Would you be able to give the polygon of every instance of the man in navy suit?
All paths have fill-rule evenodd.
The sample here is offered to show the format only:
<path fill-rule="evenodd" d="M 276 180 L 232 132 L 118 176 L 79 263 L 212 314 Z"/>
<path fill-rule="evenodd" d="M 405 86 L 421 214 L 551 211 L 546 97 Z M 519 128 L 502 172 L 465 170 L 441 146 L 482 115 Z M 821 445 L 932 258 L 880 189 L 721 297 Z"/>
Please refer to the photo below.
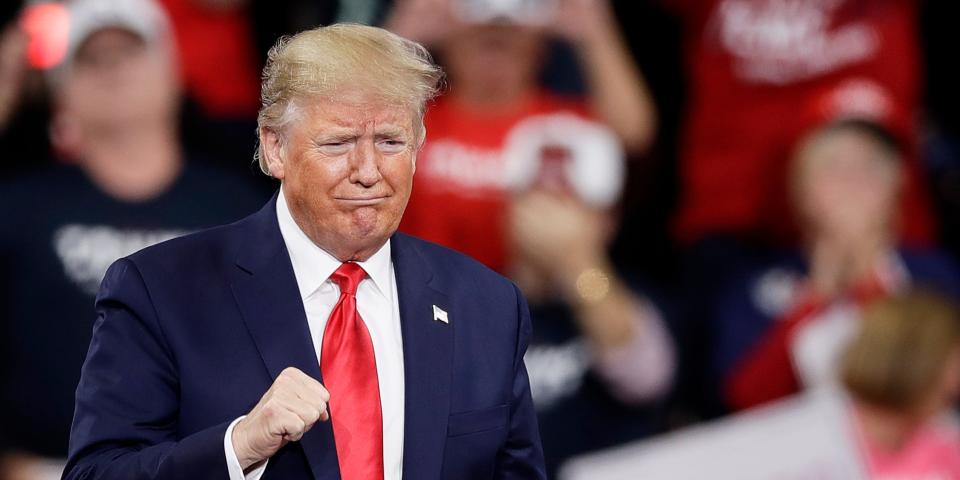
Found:
<path fill-rule="evenodd" d="M 335 25 L 304 32 L 274 46 L 265 69 L 259 125 L 261 169 L 282 182 L 279 194 L 260 211 L 239 222 L 166 242 L 117 261 L 105 276 L 96 304 L 98 318 L 79 386 L 65 479 L 343 479 L 348 480 L 545 479 L 539 436 L 523 359 L 531 328 L 525 301 L 515 286 L 467 257 L 395 232 L 410 194 L 416 155 L 425 135 L 422 122 L 426 102 L 436 94 L 441 73 L 421 46 L 374 27 Z"/>

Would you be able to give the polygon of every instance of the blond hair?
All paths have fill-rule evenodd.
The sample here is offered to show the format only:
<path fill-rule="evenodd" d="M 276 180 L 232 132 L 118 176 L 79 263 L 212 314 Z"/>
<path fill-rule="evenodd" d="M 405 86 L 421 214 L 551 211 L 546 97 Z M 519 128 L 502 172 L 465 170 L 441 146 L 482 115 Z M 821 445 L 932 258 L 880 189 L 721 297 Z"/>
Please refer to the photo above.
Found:
<path fill-rule="evenodd" d="M 950 300 L 930 291 L 914 290 L 873 303 L 866 308 L 863 315 L 861 333 L 849 346 L 841 365 L 841 381 L 855 397 L 872 405 L 900 410 L 912 410 L 919 404 L 937 383 L 952 352 L 960 346 L 960 321 L 956 307 Z"/>
<path fill-rule="evenodd" d="M 423 46 L 380 28 L 344 23 L 304 31 L 290 37 L 281 38 L 269 51 L 261 86 L 261 106 L 258 116 L 258 133 L 263 127 L 279 133 L 297 114 L 296 101 L 308 99 L 331 99 L 348 89 L 374 95 L 385 101 L 412 108 L 417 116 L 418 142 L 422 142 L 425 132 L 422 124 L 427 102 L 438 94 L 443 73 Z M 255 155 L 263 172 L 270 175 L 261 144 Z"/>

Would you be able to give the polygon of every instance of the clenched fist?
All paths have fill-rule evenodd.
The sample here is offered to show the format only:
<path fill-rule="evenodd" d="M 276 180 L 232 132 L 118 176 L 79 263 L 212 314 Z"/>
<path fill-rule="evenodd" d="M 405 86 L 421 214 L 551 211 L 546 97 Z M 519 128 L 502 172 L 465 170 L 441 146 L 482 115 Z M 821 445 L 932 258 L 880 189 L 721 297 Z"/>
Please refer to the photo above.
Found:
<path fill-rule="evenodd" d="M 250 413 L 233 428 L 232 439 L 234 449 L 240 464 L 244 470 L 273 456 L 278 450 L 291 441 L 298 441 L 318 421 L 325 421 L 329 419 L 327 408 L 329 393 L 319 382 L 296 368 L 291 367 L 284 370 Z"/>

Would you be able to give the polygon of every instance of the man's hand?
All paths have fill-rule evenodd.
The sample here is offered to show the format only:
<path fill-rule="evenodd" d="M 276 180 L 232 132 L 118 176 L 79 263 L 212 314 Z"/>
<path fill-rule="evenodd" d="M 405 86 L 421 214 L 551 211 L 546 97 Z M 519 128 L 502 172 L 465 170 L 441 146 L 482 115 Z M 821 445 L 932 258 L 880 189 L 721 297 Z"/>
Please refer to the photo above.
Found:
<path fill-rule="evenodd" d="M 393 5 L 391 12 L 385 22 L 385 28 L 405 38 L 430 46 L 435 46 L 444 42 L 450 34 L 458 29 L 463 28 L 463 23 L 453 14 L 452 0 L 396 0 Z"/>
<path fill-rule="evenodd" d="M 39 457 L 31 454 L 21 453 L 10 453 L 12 454 L 0 455 L 0 479 L 5 480 L 56 480 L 60 479 L 64 468 L 63 461 Z"/>
<path fill-rule="evenodd" d="M 575 277 L 584 269 L 605 263 L 605 242 L 608 231 L 601 214 L 574 198 L 538 190 L 532 190 L 514 199 L 509 220 L 509 229 L 515 252 L 524 260 L 532 263 L 539 269 L 550 274 L 555 281 Z"/>
<path fill-rule="evenodd" d="M 605 42 L 617 35 L 618 29 L 615 16 L 611 7 L 609 0 L 560 0 L 553 18 L 547 25 L 549 30 L 561 38 L 576 46 L 590 41 Z"/>
<path fill-rule="evenodd" d="M 245 470 L 252 466 L 268 459 L 290 441 L 299 441 L 306 432 L 318 421 L 325 421 L 329 419 L 327 408 L 330 393 L 318 382 L 298 369 L 290 367 L 284 370 L 250 413 L 235 426 L 232 435 L 233 446 L 241 467 Z"/>

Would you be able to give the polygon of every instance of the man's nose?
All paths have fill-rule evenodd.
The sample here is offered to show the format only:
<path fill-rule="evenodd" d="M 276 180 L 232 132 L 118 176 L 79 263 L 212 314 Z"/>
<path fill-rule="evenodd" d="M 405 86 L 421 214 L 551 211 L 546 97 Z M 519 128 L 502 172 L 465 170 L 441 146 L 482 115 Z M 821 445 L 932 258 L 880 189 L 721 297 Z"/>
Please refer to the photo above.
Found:
<path fill-rule="evenodd" d="M 359 141 L 352 160 L 350 181 L 354 183 L 358 183 L 366 187 L 371 187 L 380 181 L 382 177 L 379 167 L 380 163 L 380 156 L 376 149 L 373 141 Z"/>

